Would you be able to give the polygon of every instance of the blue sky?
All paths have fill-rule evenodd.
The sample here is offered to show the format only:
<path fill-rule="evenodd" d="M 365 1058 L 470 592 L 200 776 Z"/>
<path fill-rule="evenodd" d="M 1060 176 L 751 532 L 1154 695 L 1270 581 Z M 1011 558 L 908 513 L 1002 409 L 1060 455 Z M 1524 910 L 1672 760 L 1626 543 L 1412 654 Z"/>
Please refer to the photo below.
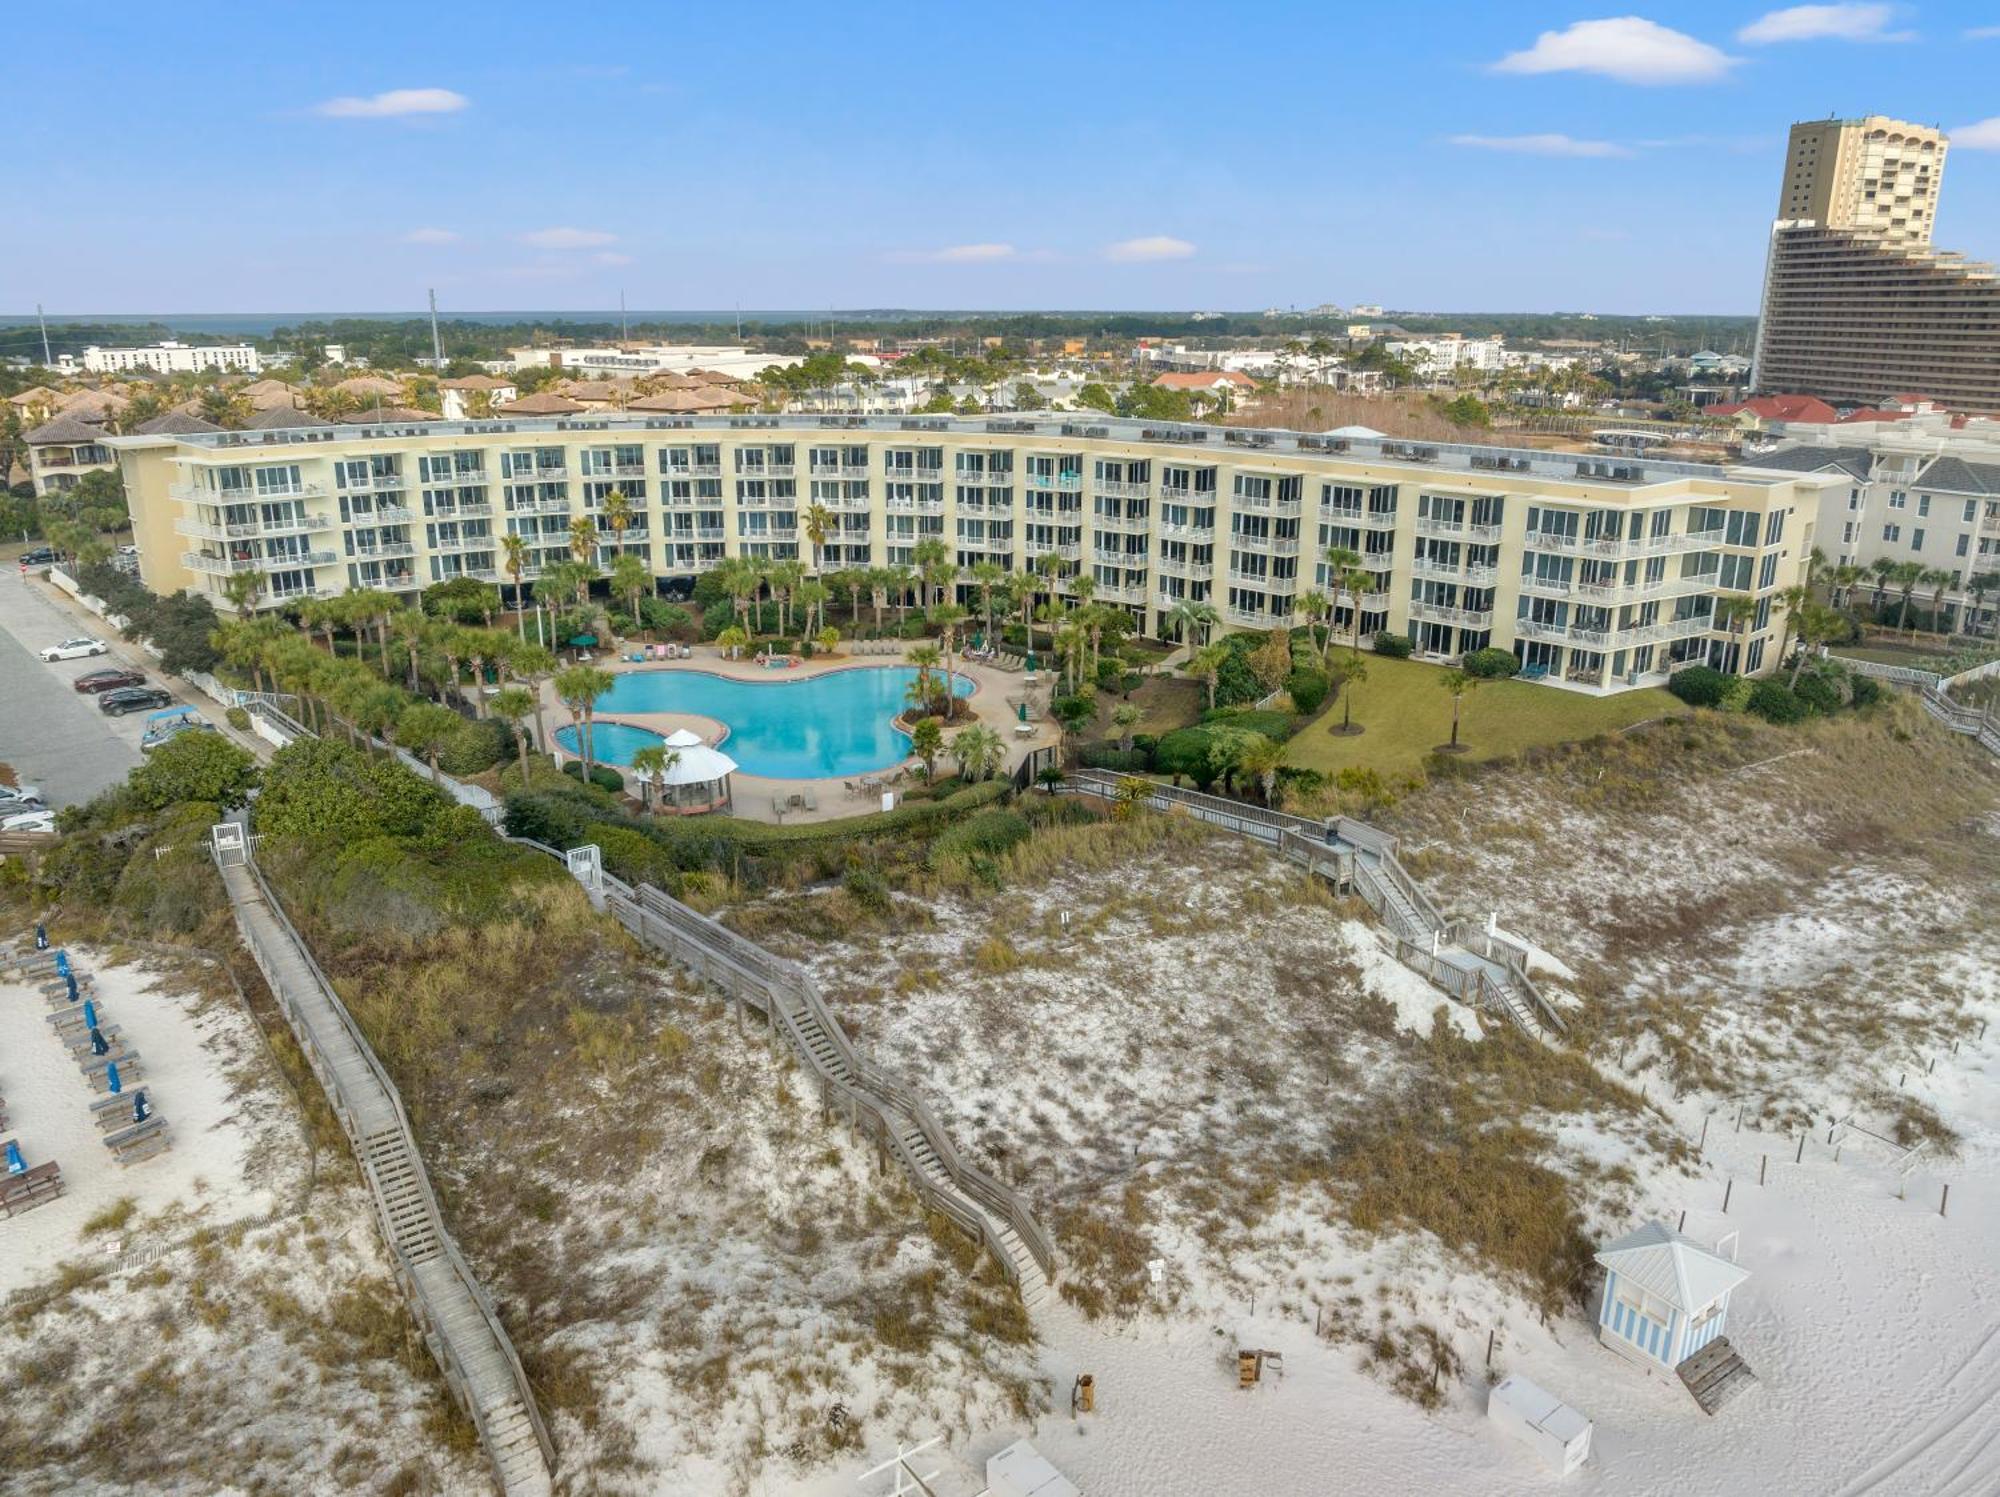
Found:
<path fill-rule="evenodd" d="M 9 110 L 10 232 L 0 236 L 0 312 L 414 309 L 433 284 L 445 309 L 592 309 L 733 307 L 1239 308 L 1358 301 L 1426 309 L 1753 312 L 1786 127 L 1798 117 L 1884 113 L 1955 129 L 1936 239 L 1981 259 L 2000 255 L 2000 4 L 1852 4 L 1757 8 L 1415 2 L 1398 6 L 1014 3 L 1003 7 L 548 4 L 112 5 L 18 7 L 7 18 L 10 51 L 38 63 Z"/>

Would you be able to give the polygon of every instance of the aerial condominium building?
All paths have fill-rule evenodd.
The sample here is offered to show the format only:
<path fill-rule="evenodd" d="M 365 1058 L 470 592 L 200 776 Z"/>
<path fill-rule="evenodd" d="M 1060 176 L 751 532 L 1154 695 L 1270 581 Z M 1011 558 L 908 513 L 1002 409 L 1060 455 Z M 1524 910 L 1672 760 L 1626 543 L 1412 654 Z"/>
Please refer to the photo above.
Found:
<path fill-rule="evenodd" d="M 1182 601 L 1212 605 L 1225 629 L 1265 630 L 1302 623 L 1310 593 L 1329 598 L 1340 630 L 1405 634 L 1423 655 L 1443 659 L 1498 645 L 1554 680 L 1602 690 L 1661 681 L 1676 664 L 1705 660 L 1750 674 L 1773 668 L 1783 616 L 1774 595 L 1800 579 L 1823 489 L 1843 474 L 1755 472 L 1584 455 L 1113 420 L 814 417 L 657 418 L 607 413 L 582 417 L 110 437 L 126 484 L 145 581 L 156 590 L 198 589 L 218 601 L 233 573 L 262 573 L 261 608 L 362 587 L 409 593 L 463 575 L 511 587 L 502 536 L 524 541 L 524 583 L 570 555 L 572 521 L 593 519 L 600 565 L 622 552 L 643 557 L 658 579 L 689 579 L 730 557 L 799 560 L 824 571 L 908 566 L 920 541 L 945 540 L 959 564 L 1093 579 L 1094 601 L 1126 609 L 1142 633 L 1163 634 Z M 1358 554 L 1360 578 L 1345 587 L 1324 557 L 1331 547 Z M 630 505 L 630 527 L 617 536 L 604 527 L 614 492 Z M 1718 596 L 1750 597 L 1745 616 L 1717 625 Z M 824 510 L 824 545 L 806 539 L 805 515 Z M 977 588 L 962 575 L 960 599 L 976 603 Z"/>
<path fill-rule="evenodd" d="M 1919 393 L 1958 410 L 2000 410 L 2000 281 L 1988 267 L 1932 247 L 1931 238 L 1948 143 L 1940 131 L 1878 116 L 1857 120 L 1810 122 L 1794 125 L 1767 260 L 1753 381 L 1757 391 L 1808 394 L 1839 402 L 1873 403 Z"/>

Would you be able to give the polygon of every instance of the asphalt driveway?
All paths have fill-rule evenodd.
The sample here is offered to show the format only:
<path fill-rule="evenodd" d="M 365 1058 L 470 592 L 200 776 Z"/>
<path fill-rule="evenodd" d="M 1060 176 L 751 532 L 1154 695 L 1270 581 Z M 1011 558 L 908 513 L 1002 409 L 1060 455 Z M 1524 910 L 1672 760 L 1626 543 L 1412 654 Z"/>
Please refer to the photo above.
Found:
<path fill-rule="evenodd" d="M 45 583 L 24 580 L 13 567 L 0 571 L 0 761 L 12 766 L 19 780 L 40 786 L 51 807 L 83 802 L 123 779 L 141 760 L 138 744 L 143 731 L 143 712 L 113 719 L 98 712 L 95 697 L 73 690 L 76 677 L 111 665 L 128 664 L 145 672 L 149 683 L 174 690 L 178 683 L 165 678 L 139 647 L 123 643 L 106 624 L 56 602 L 43 591 Z M 37 652 L 49 645 L 84 633 L 105 640 L 112 650 L 106 655 L 44 664 Z"/>

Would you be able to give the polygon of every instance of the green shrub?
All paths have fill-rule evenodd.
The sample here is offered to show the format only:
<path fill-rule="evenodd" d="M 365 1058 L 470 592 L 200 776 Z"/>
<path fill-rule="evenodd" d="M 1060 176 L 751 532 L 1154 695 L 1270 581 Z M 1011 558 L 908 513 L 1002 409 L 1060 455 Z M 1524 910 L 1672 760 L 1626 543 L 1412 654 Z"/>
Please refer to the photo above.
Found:
<path fill-rule="evenodd" d="M 1291 736 L 1293 729 L 1292 715 L 1273 709 L 1252 709 L 1240 707 L 1219 707 L 1203 713 L 1199 722 L 1204 725 L 1222 724 L 1260 734 L 1276 742 L 1283 742 Z"/>
<path fill-rule="evenodd" d="M 251 731 L 252 724 L 250 716 L 246 709 L 239 706 L 231 706 L 225 710 L 225 719 L 229 726 L 241 732 Z"/>
<path fill-rule="evenodd" d="M 512 731 L 504 721 L 495 718 L 480 720 L 468 720 L 453 731 L 440 748 L 438 755 L 439 766 L 445 773 L 461 777 L 477 774 L 511 758 L 515 747 Z"/>
<path fill-rule="evenodd" d="M 1837 712 L 1845 705 L 1846 697 L 1840 677 L 1828 672 L 1814 670 L 1802 673 L 1793 689 L 1794 695 L 1812 713 L 1827 715 Z"/>
<path fill-rule="evenodd" d="M 934 840 L 931 851 L 933 861 L 943 857 L 983 855 L 990 857 L 997 856 L 1030 836 L 1033 830 L 1025 817 L 1012 810 L 997 807 L 976 813 L 966 820 L 947 829 Z"/>
<path fill-rule="evenodd" d="M 693 617 L 687 608 L 656 597 L 642 597 L 640 601 L 640 622 L 645 629 L 677 638 L 686 638 L 692 634 Z"/>
<path fill-rule="evenodd" d="M 1316 668 L 1295 669 L 1285 682 L 1285 689 L 1298 713 L 1309 716 L 1323 704 L 1331 687 L 1329 675 Z"/>
<path fill-rule="evenodd" d="M 624 790 L 624 778 L 618 770 L 602 764 L 593 764 L 590 771 L 590 783 L 601 789 L 617 794 Z M 570 760 L 562 766 L 564 774 L 580 781 L 583 777 L 583 767 L 580 760 Z"/>
<path fill-rule="evenodd" d="M 1373 645 L 1376 653 L 1392 658 L 1408 658 L 1414 650 L 1413 642 L 1407 637 L 1384 630 L 1376 633 L 1373 637 Z"/>
<path fill-rule="evenodd" d="M 1469 675 L 1484 679 L 1501 679 L 1515 675 L 1521 664 L 1512 651 L 1491 647 L 1467 653 L 1463 658 L 1462 667 Z"/>
<path fill-rule="evenodd" d="M 843 888 L 858 907 L 870 913 L 884 913 L 891 905 L 891 893 L 889 884 L 882 874 L 867 868 L 856 868 L 849 871 L 843 879 Z"/>
<path fill-rule="evenodd" d="M 1669 679 L 1667 690 L 1689 706 L 1706 707 L 1719 706 L 1728 695 L 1731 687 L 1731 678 L 1723 673 L 1706 666 L 1696 665 L 1677 672 Z"/>
<path fill-rule="evenodd" d="M 1881 682 L 1869 677 L 1855 676 L 1850 683 L 1850 705 L 1857 710 L 1874 705 L 1882 700 L 1887 694 L 1887 690 Z"/>
<path fill-rule="evenodd" d="M 1217 707 L 1247 704 L 1259 700 L 1267 693 L 1249 665 L 1249 656 L 1264 639 L 1262 635 L 1238 634 L 1224 637 L 1229 650 L 1218 669 L 1214 696 Z"/>
<path fill-rule="evenodd" d="M 1800 721 L 1807 715 L 1807 704 L 1792 690 L 1779 680 L 1765 679 L 1757 681 L 1752 687 L 1746 704 L 1746 710 L 1774 724 L 1788 724 Z"/>
<path fill-rule="evenodd" d="M 133 802 L 147 809 L 159 809 L 183 802 L 210 802 L 227 809 L 243 804 L 260 777 L 254 757 L 219 734 L 206 731 L 191 731 L 182 733 L 155 750 L 129 777 L 129 789 Z"/>
<path fill-rule="evenodd" d="M 1095 683 L 1100 690 L 1109 692 L 1119 690 L 1125 672 L 1120 662 L 1114 658 L 1103 656 L 1097 660 L 1095 668 Z"/>
<path fill-rule="evenodd" d="M 1086 768 L 1113 770 L 1132 773 L 1145 773 L 1153 768 L 1152 752 L 1138 746 L 1136 741 L 1131 750 L 1122 750 L 1114 744 L 1086 744 L 1079 752 L 1080 763 Z"/>

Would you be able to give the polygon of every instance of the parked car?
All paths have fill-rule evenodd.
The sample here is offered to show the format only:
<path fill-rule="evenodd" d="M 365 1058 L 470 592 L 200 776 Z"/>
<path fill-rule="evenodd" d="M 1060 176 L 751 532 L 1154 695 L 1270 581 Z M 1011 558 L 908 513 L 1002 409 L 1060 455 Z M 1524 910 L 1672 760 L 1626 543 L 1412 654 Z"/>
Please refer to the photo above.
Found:
<path fill-rule="evenodd" d="M 44 805 L 42 793 L 38 786 L 18 784 L 14 786 L 0 786 L 0 815 L 26 808 L 25 803 L 38 807 Z"/>
<path fill-rule="evenodd" d="M 42 661 L 49 662 L 102 655 L 107 653 L 108 647 L 103 641 L 86 637 L 78 637 L 44 648 L 40 653 Z"/>
<path fill-rule="evenodd" d="M 105 692 L 99 699 L 99 710 L 107 715 L 120 716 L 136 710 L 169 707 L 173 699 L 169 692 L 160 687 L 122 687 Z"/>
<path fill-rule="evenodd" d="M 146 684 L 146 678 L 142 672 L 123 667 L 111 667 L 90 672 L 77 678 L 73 683 L 73 689 L 80 693 L 97 693 L 124 687 L 136 687 Z"/>
<path fill-rule="evenodd" d="M 193 708 L 183 705 L 150 714 L 140 745 L 142 753 L 150 753 L 184 732 L 197 730 L 216 731 L 213 725 L 205 721 Z"/>
<path fill-rule="evenodd" d="M 15 814 L 0 819 L 0 832 L 53 832 L 55 828 L 55 812 L 44 810 Z"/>
<path fill-rule="evenodd" d="M 55 551 L 50 547 L 42 546 L 30 550 L 22 554 L 18 561 L 20 565 L 31 567 L 53 565 L 57 558 Z"/>

